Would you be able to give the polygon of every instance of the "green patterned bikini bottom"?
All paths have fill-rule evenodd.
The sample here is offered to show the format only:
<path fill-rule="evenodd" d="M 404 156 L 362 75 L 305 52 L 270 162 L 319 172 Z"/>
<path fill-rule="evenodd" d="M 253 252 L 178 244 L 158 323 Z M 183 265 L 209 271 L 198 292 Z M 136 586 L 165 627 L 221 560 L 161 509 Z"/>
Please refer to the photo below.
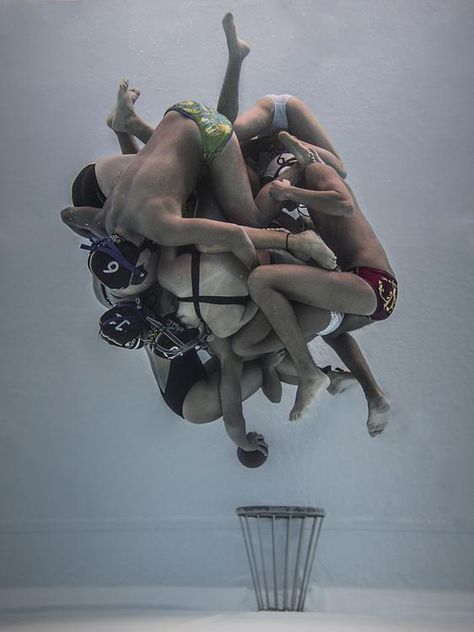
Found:
<path fill-rule="evenodd" d="M 176 111 L 193 120 L 199 128 L 201 134 L 203 151 L 203 157 L 206 164 L 211 163 L 214 158 L 222 151 L 232 135 L 233 131 L 233 127 L 230 121 L 216 110 L 207 106 L 192 100 L 184 100 L 172 106 L 166 110 L 165 114 L 171 111 Z"/>

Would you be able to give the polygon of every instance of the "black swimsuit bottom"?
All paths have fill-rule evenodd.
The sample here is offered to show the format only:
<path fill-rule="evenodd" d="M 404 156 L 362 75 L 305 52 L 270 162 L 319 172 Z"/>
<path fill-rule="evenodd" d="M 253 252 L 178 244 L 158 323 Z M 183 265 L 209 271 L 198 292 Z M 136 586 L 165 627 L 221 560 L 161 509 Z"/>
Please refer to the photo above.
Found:
<path fill-rule="evenodd" d="M 74 207 L 85 206 L 91 206 L 97 208 L 103 208 L 106 198 L 99 186 L 96 175 L 95 164 L 89 164 L 81 170 L 75 179 L 72 186 L 72 198 Z"/>
<path fill-rule="evenodd" d="M 183 406 L 186 396 L 194 385 L 198 382 L 207 378 L 207 374 L 202 362 L 198 355 L 197 351 L 193 350 L 171 361 L 168 377 L 164 391 L 160 388 L 161 393 L 165 402 L 172 411 L 184 418 L 183 411 Z"/>

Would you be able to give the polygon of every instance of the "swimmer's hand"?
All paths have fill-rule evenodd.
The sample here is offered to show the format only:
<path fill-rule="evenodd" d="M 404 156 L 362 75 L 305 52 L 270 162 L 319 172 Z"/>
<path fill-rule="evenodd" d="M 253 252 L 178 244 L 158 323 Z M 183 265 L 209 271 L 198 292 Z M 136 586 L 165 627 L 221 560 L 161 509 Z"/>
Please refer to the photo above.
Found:
<path fill-rule="evenodd" d="M 319 235 L 312 230 L 307 230 L 301 233 L 288 235 L 287 243 L 289 252 L 295 256 L 309 263 L 319 266 L 328 270 L 334 270 L 337 265 L 337 259 L 335 254 L 324 242 Z"/>
<path fill-rule="evenodd" d="M 269 189 L 269 193 L 272 198 L 276 201 L 286 201 L 291 199 L 290 192 L 292 188 L 290 182 L 286 179 L 281 180 L 276 180 L 271 183 Z"/>
<path fill-rule="evenodd" d="M 260 452 L 266 456 L 268 455 L 268 446 L 265 441 L 264 436 L 255 432 L 249 432 L 246 436 L 246 441 L 242 443 L 239 447 L 243 450 L 249 452 L 256 451 Z"/>

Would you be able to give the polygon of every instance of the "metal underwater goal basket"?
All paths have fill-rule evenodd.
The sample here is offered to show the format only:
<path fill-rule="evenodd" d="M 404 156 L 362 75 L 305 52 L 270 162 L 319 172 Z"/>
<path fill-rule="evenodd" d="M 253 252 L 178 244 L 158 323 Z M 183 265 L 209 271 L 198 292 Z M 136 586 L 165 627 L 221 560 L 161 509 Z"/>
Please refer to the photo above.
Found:
<path fill-rule="evenodd" d="M 259 610 L 289 611 L 303 611 L 312 569 L 325 511 L 320 508 L 280 506 L 237 507 L 236 512 L 239 518 L 251 572 L 253 586 Z"/>

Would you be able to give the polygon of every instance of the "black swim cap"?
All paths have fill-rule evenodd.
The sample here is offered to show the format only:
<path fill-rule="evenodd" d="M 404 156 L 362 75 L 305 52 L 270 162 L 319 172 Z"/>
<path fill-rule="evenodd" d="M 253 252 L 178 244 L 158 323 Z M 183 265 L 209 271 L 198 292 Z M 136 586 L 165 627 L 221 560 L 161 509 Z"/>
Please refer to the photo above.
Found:
<path fill-rule="evenodd" d="M 80 247 L 90 251 L 88 266 L 93 275 L 109 289 L 123 289 L 133 285 L 139 285 L 144 281 L 148 274 L 144 267 L 136 265 L 142 251 L 150 247 L 151 242 L 147 240 L 139 247 L 118 235 L 111 235 L 110 237 L 93 242 L 90 246 L 83 243 Z"/>
<path fill-rule="evenodd" d="M 118 303 L 115 307 L 106 311 L 99 319 L 99 334 L 102 339 L 112 345 L 130 349 L 138 349 L 142 347 L 146 344 L 148 333 L 151 327 L 146 318 L 148 312 L 138 298 L 133 301 L 126 301 Z"/>

